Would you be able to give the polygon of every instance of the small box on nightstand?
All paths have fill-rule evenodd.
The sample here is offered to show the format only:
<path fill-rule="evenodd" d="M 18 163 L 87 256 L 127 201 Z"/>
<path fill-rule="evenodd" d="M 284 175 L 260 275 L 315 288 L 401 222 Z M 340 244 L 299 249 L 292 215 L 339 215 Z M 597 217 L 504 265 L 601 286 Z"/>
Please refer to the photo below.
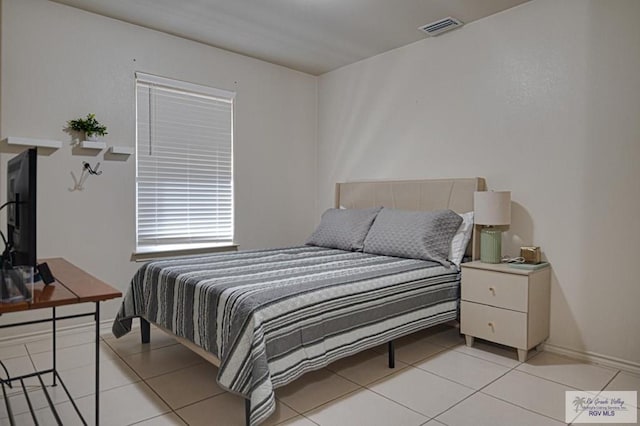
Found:
<path fill-rule="evenodd" d="M 541 252 L 540 247 L 536 246 L 529 247 L 520 247 L 520 257 L 523 258 L 525 263 L 532 264 L 537 264 L 541 262 Z"/>

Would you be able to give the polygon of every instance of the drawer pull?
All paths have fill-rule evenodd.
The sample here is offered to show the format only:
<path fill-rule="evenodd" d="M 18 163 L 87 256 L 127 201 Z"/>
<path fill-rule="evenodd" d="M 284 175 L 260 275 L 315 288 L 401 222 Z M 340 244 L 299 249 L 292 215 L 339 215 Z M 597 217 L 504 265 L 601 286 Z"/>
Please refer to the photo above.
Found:
<path fill-rule="evenodd" d="M 495 297 L 495 288 L 492 286 L 490 286 L 489 289 L 489 290 Z"/>
<path fill-rule="evenodd" d="M 494 323 L 492 322 L 488 322 L 488 326 L 493 330 L 491 331 L 495 331 L 494 328 Z"/>

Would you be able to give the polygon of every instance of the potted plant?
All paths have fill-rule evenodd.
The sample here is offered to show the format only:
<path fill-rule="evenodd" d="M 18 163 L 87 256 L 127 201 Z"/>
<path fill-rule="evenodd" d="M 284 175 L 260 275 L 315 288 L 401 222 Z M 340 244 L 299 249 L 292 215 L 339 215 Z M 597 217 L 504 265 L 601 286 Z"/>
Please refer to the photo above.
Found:
<path fill-rule="evenodd" d="M 95 114 L 89 113 L 86 118 L 80 118 L 73 120 L 67 121 L 68 128 L 72 130 L 85 133 L 87 140 L 91 141 L 95 141 L 99 137 L 108 134 L 106 126 L 99 123 L 96 119 Z"/>

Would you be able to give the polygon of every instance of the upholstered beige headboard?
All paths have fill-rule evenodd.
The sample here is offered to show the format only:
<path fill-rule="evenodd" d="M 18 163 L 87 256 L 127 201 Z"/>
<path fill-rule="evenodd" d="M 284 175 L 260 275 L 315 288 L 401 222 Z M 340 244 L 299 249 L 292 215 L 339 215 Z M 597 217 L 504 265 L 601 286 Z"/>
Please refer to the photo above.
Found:
<path fill-rule="evenodd" d="M 458 213 L 464 213 L 473 210 L 473 195 L 475 191 L 486 191 L 485 179 L 479 178 L 462 178 L 394 181 L 369 181 L 337 183 L 335 203 L 336 208 L 363 208 L 379 206 L 409 210 L 425 210 L 450 209 Z M 468 249 L 468 253 L 474 259 L 479 258 L 479 240 L 474 226 L 474 235 Z"/>

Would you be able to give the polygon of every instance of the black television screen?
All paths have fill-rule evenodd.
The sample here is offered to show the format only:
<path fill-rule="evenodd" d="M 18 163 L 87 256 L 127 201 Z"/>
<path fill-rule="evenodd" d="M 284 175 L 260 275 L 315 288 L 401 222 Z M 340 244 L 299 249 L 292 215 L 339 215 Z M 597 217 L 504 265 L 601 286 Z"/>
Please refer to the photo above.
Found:
<path fill-rule="evenodd" d="M 7 206 L 7 238 L 12 250 L 11 262 L 13 266 L 23 265 L 36 267 L 37 263 L 36 246 L 36 198 L 37 150 L 33 148 L 19 154 L 8 162 L 7 169 L 7 195 L 9 204 Z"/>

